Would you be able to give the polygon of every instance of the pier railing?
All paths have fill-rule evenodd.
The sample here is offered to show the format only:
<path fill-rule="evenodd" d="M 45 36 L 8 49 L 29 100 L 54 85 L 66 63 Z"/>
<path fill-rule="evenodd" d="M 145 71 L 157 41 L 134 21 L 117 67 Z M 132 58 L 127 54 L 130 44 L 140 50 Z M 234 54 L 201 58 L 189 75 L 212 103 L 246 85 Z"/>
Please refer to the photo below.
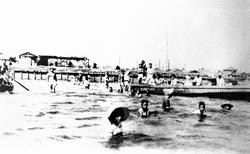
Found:
<path fill-rule="evenodd" d="M 104 82 L 104 77 L 107 70 L 93 69 L 84 69 L 66 68 L 68 69 L 57 67 L 55 73 L 56 75 L 58 80 L 62 80 L 69 81 L 74 80 L 74 78 L 80 76 L 78 75 L 83 75 L 83 78 L 87 76 L 90 76 L 90 82 Z M 49 68 L 50 67 L 34 67 L 32 68 L 13 68 L 11 69 L 13 74 L 12 74 L 15 79 L 28 80 L 47 80 L 47 75 Z M 109 78 L 111 82 L 118 82 L 118 79 L 119 73 L 115 71 L 108 71 L 109 73 Z"/>

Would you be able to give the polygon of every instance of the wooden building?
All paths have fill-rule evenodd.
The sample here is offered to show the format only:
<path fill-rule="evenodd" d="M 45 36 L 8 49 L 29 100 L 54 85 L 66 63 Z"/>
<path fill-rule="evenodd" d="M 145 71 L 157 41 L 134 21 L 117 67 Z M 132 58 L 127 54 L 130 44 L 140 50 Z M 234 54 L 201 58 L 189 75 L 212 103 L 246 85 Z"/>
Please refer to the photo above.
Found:
<path fill-rule="evenodd" d="M 24 66 L 36 66 L 36 63 L 38 56 L 33 54 L 29 52 L 25 52 L 25 53 L 19 55 L 19 59 L 18 61 L 19 65 Z"/>
<path fill-rule="evenodd" d="M 88 68 L 89 66 L 89 59 L 86 57 L 65 57 L 59 56 L 43 55 L 39 55 L 37 65 L 48 66 L 65 67 L 71 67 Z"/>

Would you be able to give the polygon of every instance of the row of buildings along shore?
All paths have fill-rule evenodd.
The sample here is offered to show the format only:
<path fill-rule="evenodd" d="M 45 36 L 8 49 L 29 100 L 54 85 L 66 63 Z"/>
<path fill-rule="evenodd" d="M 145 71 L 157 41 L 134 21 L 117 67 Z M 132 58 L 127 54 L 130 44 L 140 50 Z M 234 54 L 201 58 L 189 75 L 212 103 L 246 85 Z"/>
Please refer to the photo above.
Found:
<path fill-rule="evenodd" d="M 30 52 L 26 52 L 21 54 L 16 57 L 9 57 L 2 53 L 0 53 L 0 61 L 5 61 L 9 67 L 16 71 L 26 71 L 47 72 L 50 67 L 56 67 L 58 72 L 69 72 L 73 73 L 86 72 L 92 71 L 90 72 L 103 73 L 108 71 L 115 73 L 119 73 L 120 68 L 117 66 L 113 68 L 107 66 L 102 68 L 98 67 L 96 63 L 90 64 L 90 60 L 86 57 L 67 57 L 63 56 L 43 55 L 36 55 Z M 250 73 L 244 72 L 239 72 L 235 67 L 229 67 L 222 70 L 218 70 L 217 72 L 213 72 L 207 69 L 202 68 L 195 70 L 189 70 L 174 68 L 167 70 L 163 70 L 155 67 L 155 72 L 160 74 L 164 77 L 170 77 L 173 73 L 179 78 L 183 78 L 187 75 L 191 76 L 191 78 L 195 76 L 199 73 L 203 78 L 211 78 L 216 77 L 217 73 L 221 73 L 224 78 L 227 79 L 235 80 L 239 81 L 250 80 Z M 129 69 L 125 69 L 133 72 L 130 74 L 136 74 L 138 70 L 137 68 Z"/>

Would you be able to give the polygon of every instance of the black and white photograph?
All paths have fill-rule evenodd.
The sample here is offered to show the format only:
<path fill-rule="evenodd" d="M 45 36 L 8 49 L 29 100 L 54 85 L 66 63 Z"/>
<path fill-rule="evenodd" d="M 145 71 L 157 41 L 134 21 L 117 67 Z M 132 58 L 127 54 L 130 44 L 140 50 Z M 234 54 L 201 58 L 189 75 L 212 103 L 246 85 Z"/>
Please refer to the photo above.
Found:
<path fill-rule="evenodd" d="M 59 154 L 126 153 L 217 154 L 250 154 L 250 0 L 39 0 L 0 0 L 0 154 Z"/>

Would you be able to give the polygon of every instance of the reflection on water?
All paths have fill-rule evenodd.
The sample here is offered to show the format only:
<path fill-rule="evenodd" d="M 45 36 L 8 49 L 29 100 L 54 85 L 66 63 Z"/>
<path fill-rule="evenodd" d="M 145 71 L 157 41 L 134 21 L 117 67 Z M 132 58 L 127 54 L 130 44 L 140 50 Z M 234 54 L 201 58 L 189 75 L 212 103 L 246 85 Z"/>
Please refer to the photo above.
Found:
<path fill-rule="evenodd" d="M 24 91 L 16 85 L 15 90 L 15 94 L 1 93 L 0 114 L 1 125 L 0 128 L 0 144 L 4 142 L 6 138 L 15 140 L 19 138 L 25 138 L 26 141 L 39 141 L 44 142 L 51 141 L 55 142 L 60 141 L 80 141 L 83 139 L 94 138 L 97 144 L 107 148 L 118 149 L 123 147 L 140 146 L 150 148 L 174 149 L 174 150 L 195 148 L 200 149 L 209 149 L 216 150 L 221 147 L 232 152 L 245 153 L 250 153 L 250 148 L 246 145 L 250 145 L 250 106 L 249 102 L 232 100 L 214 99 L 199 97 L 194 98 L 188 97 L 173 97 L 170 99 L 173 110 L 164 113 L 161 108 L 162 104 L 163 96 L 158 96 L 152 95 L 149 97 L 143 96 L 142 98 L 132 97 L 114 92 L 110 94 L 103 84 L 92 84 L 90 90 L 85 90 L 80 86 L 72 85 L 66 82 L 58 84 L 58 91 L 55 95 L 48 92 L 47 82 L 37 81 L 28 81 L 25 85 L 29 85 L 30 92 Z M 107 118 L 112 110 L 118 106 L 127 107 L 131 110 L 131 115 L 127 120 L 123 122 L 123 135 L 119 136 L 111 136 L 111 126 Z M 137 117 L 137 110 L 140 106 L 140 101 L 145 98 L 150 100 L 149 109 L 153 111 L 156 110 L 160 113 L 145 119 L 141 119 Z M 200 117 L 192 112 L 198 108 L 198 102 L 203 100 L 206 104 L 206 113 L 207 117 Z M 232 103 L 234 107 L 232 111 L 222 111 L 220 105 L 224 103 Z"/>
<path fill-rule="evenodd" d="M 165 142 L 163 143 L 168 144 L 173 141 L 171 138 L 159 138 L 150 136 L 145 134 L 139 133 L 134 133 L 136 134 L 130 133 L 128 134 L 123 134 L 115 136 L 111 136 L 109 140 L 107 141 L 106 146 L 106 147 L 111 148 L 117 149 L 123 146 L 133 146 L 137 144 L 137 145 L 142 143 L 143 142 L 148 142 L 146 143 L 153 142 L 156 144 L 159 142 Z"/>

